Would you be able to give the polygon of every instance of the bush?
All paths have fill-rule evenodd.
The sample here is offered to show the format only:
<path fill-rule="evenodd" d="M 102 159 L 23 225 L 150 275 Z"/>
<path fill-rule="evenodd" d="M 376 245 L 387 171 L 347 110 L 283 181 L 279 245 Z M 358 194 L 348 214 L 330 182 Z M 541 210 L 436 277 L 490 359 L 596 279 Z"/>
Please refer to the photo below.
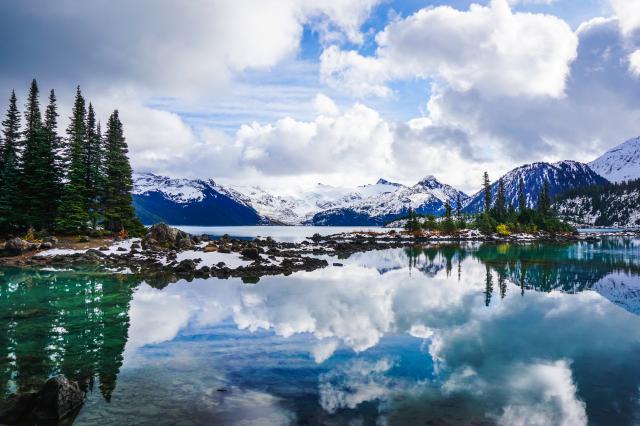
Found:
<path fill-rule="evenodd" d="M 507 236 L 511 234 L 511 232 L 509 228 L 506 224 L 500 224 L 496 226 L 496 231 L 499 235 L 506 236 Z"/>

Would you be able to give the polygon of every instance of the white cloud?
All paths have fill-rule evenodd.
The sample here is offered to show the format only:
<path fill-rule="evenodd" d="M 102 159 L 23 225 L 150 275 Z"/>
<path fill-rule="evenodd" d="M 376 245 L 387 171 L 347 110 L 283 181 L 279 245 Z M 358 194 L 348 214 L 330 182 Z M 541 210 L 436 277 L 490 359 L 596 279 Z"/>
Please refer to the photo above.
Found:
<path fill-rule="evenodd" d="M 640 50 L 635 51 L 629 55 L 629 71 L 634 75 L 637 77 L 640 77 Z"/>
<path fill-rule="evenodd" d="M 611 5 L 619 20 L 619 24 L 622 31 L 625 35 L 629 35 L 637 29 L 640 28 L 640 3 L 636 0 L 610 0 Z"/>
<path fill-rule="evenodd" d="M 457 91 L 477 90 L 489 95 L 562 97 L 572 61 L 576 57 L 577 38 L 565 22 L 550 15 L 512 12 L 506 0 L 492 0 L 488 6 L 471 5 L 468 11 L 462 11 L 446 6 L 422 9 L 410 16 L 391 23 L 375 37 L 378 47 L 375 57 L 365 57 L 354 51 L 346 52 L 335 46 L 328 48 L 321 57 L 321 78 L 329 84 L 352 92 L 357 95 L 386 95 L 390 92 L 385 83 L 392 80 L 412 78 L 440 78 Z"/>
<path fill-rule="evenodd" d="M 334 116 L 339 114 L 339 108 L 333 100 L 327 96 L 321 93 L 316 95 L 313 102 L 315 110 L 318 114 L 325 115 Z"/>

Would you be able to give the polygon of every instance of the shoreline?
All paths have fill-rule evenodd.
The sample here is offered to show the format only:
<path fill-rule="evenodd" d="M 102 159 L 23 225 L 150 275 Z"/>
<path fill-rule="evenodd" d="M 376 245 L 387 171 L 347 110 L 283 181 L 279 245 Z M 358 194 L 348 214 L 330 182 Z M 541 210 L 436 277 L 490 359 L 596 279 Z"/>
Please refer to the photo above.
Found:
<path fill-rule="evenodd" d="M 85 268 L 96 268 L 104 272 L 116 274 L 139 274 L 158 284 L 173 282 L 179 279 L 237 277 L 248 283 L 257 282 L 262 276 L 275 275 L 287 275 L 301 271 L 311 271 L 330 266 L 343 266 L 338 261 L 355 253 L 436 243 L 453 244 L 469 242 L 522 244 L 541 243 L 567 243 L 583 241 L 595 242 L 610 236 L 640 236 L 639 231 L 568 234 L 550 234 L 542 232 L 535 234 L 485 235 L 475 230 L 466 230 L 447 235 L 436 232 L 409 233 L 392 230 L 377 232 L 347 232 L 324 236 L 316 234 L 299 243 L 277 241 L 270 237 L 261 237 L 250 240 L 233 238 L 226 235 L 218 239 L 212 239 L 207 235 L 195 236 L 163 224 L 153 225 L 145 237 L 122 240 L 111 240 L 99 239 L 82 243 L 78 242 L 38 251 L 28 250 L 15 256 L 0 257 L 0 267 L 36 268 L 54 271 Z"/>

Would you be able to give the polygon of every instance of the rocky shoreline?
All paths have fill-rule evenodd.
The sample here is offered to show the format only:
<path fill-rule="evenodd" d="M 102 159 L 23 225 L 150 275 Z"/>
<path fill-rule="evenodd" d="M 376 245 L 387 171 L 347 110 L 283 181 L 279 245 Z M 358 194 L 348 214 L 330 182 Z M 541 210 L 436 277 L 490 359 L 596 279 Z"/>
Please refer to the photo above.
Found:
<path fill-rule="evenodd" d="M 301 243 L 279 242 L 269 237 L 250 240 L 241 240 L 225 236 L 213 241 L 206 235 L 194 236 L 164 224 L 159 224 L 152 227 L 142 239 L 115 240 L 108 246 L 78 250 L 54 248 L 56 242 L 55 238 L 37 245 L 14 238 L 6 243 L 3 252 L 6 257 L 0 257 L 0 266 L 30 267 L 56 269 L 96 267 L 114 273 L 143 274 L 147 280 L 158 284 L 172 282 L 178 279 L 206 278 L 211 277 L 223 278 L 238 277 L 247 282 L 256 282 L 260 277 L 268 275 L 288 275 L 300 271 L 311 271 L 329 266 L 330 258 L 345 258 L 354 253 L 423 244 L 440 243 L 455 243 L 469 241 L 503 243 L 516 243 L 592 241 L 611 235 L 606 233 L 590 234 L 550 234 L 541 232 L 536 234 L 486 235 L 474 230 L 466 230 L 447 235 L 436 233 L 409 233 L 393 230 L 378 232 L 354 232 L 323 236 L 316 234 Z M 618 236 L 639 236 L 638 232 L 615 233 Z M 337 262 L 331 262 L 335 266 L 342 266 Z"/>

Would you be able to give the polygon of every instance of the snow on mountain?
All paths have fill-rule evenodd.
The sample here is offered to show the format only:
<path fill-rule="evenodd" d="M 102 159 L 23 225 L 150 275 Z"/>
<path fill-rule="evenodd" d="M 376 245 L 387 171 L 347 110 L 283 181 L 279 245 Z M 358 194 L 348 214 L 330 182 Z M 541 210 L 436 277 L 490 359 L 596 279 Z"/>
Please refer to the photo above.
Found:
<path fill-rule="evenodd" d="M 319 183 L 313 188 L 296 196 L 284 196 L 274 195 L 257 186 L 248 187 L 234 186 L 233 190 L 238 193 L 237 197 L 250 205 L 263 216 L 271 222 L 296 225 L 310 222 L 315 214 L 327 210 L 345 208 L 363 201 L 396 191 L 403 186 L 397 183 L 390 182 L 380 178 L 376 184 L 365 185 L 354 188 L 338 187 Z"/>
<path fill-rule="evenodd" d="M 361 187 L 371 191 L 373 187 L 385 187 L 386 191 L 356 200 L 341 206 L 322 211 L 314 215 L 311 222 L 316 225 L 353 225 L 357 223 L 367 225 L 380 225 L 396 218 L 407 214 L 409 207 L 421 214 L 438 214 L 443 212 L 446 201 L 450 202 L 455 206 L 458 195 L 462 201 L 468 199 L 467 195 L 448 185 L 441 183 L 434 176 L 429 176 L 410 187 L 387 182 Z"/>
<path fill-rule="evenodd" d="M 252 225 L 265 223 L 264 218 L 239 194 L 232 190 L 225 188 L 211 180 L 175 179 L 146 173 L 148 174 L 134 174 L 132 196 L 137 215 L 144 224 L 151 224 L 161 221 L 176 225 L 199 225 L 203 226 L 226 225 Z"/>
<path fill-rule="evenodd" d="M 570 189 L 608 183 L 608 181 L 593 171 L 590 167 L 585 164 L 573 161 L 563 161 L 555 163 L 536 162 L 513 169 L 502 177 L 506 192 L 507 205 L 518 206 L 518 182 L 521 177 L 523 181 L 524 189 L 528 207 L 534 207 L 538 200 L 538 196 L 546 180 L 549 185 L 550 198 Z M 465 206 L 465 211 L 473 213 L 481 211 L 484 205 L 484 191 L 480 190 L 469 199 Z M 495 202 L 498 188 L 498 179 L 491 186 L 492 198 Z"/>
<path fill-rule="evenodd" d="M 595 172 L 612 182 L 618 182 L 630 180 L 634 180 L 640 178 L 640 137 L 636 137 L 625 142 L 615 147 L 588 164 Z"/>

